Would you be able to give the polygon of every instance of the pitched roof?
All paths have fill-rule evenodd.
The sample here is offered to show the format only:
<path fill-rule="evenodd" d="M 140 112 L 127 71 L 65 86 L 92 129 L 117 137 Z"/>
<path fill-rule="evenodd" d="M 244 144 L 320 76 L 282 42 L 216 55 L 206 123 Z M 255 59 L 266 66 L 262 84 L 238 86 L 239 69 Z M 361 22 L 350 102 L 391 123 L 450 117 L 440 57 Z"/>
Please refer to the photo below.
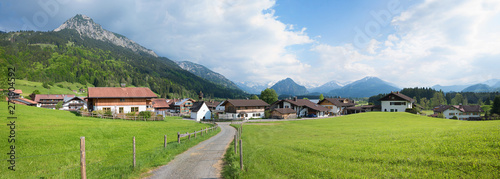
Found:
<path fill-rule="evenodd" d="M 290 108 L 275 108 L 274 111 L 276 111 L 282 114 L 285 114 L 296 113 L 296 111 Z"/>
<path fill-rule="evenodd" d="M 314 110 L 319 111 L 328 111 L 328 109 L 327 108 L 320 105 L 312 102 L 306 99 L 298 99 L 294 100 L 290 99 L 286 99 L 282 101 L 284 101 L 288 102 L 296 106 L 307 107 Z"/>
<path fill-rule="evenodd" d="M 393 96 L 397 97 L 399 101 L 400 100 L 402 100 L 400 99 L 407 101 L 411 102 L 411 103 L 415 102 L 415 100 L 399 92 L 390 92 L 392 93 L 388 94 L 385 96 L 379 99 L 379 101 L 388 101 L 395 100 L 397 99 L 392 99 L 389 97 Z"/>
<path fill-rule="evenodd" d="M 205 101 L 206 105 L 210 108 L 210 107 L 214 108 L 218 106 L 219 103 L 220 105 L 220 102 L 216 101 Z"/>
<path fill-rule="evenodd" d="M 175 106 L 179 106 L 190 100 L 191 101 L 195 101 L 189 98 L 185 98 L 179 101 L 176 101 L 174 104 Z"/>
<path fill-rule="evenodd" d="M 205 103 L 204 101 L 200 101 L 198 102 L 194 102 L 192 108 L 191 106 L 191 111 L 194 112 L 198 112 Z"/>
<path fill-rule="evenodd" d="M 225 105 L 226 103 L 230 103 L 236 107 L 242 107 L 259 106 L 268 106 L 270 105 L 260 99 L 258 100 L 254 100 L 236 99 L 230 100 L 232 99 L 228 100 L 227 100 L 221 105 Z"/>
<path fill-rule="evenodd" d="M 149 88 L 143 87 L 93 87 L 89 87 L 88 90 L 88 98 L 156 98 L 157 96 L 156 94 L 152 92 Z"/>
<path fill-rule="evenodd" d="M 64 103 L 65 103 L 72 100 L 76 98 L 77 100 L 81 100 L 84 101 L 84 97 L 64 97 L 63 99 Z"/>
<path fill-rule="evenodd" d="M 37 104 L 37 102 L 24 98 L 14 98 L 16 99 L 12 99 L 12 100 L 20 102 L 27 104 L 29 104 L 33 105 Z"/>
<path fill-rule="evenodd" d="M 462 112 L 484 112 L 480 106 L 478 105 L 441 105 L 436 107 L 432 110 L 435 112 L 439 112 L 437 113 L 443 112 L 448 109 L 453 108 L 454 108 Z"/>
<path fill-rule="evenodd" d="M 344 101 L 349 99 L 345 98 L 326 98 L 321 101 L 317 103 L 321 103 L 326 100 L 327 101 L 328 101 L 336 106 L 343 107 L 347 106 L 347 107 L 351 106 L 355 106 L 357 104 L 350 102 L 345 103 Z"/>
<path fill-rule="evenodd" d="M 152 102 L 153 108 L 169 108 L 170 106 L 167 101 L 169 99 L 165 99 L 161 98 L 159 99 L 152 99 Z"/>
<path fill-rule="evenodd" d="M 43 99 L 53 99 L 64 100 L 65 96 L 67 99 L 67 97 L 71 98 L 76 96 L 72 94 L 36 94 L 35 96 L 35 100 L 33 101 L 39 102 Z"/>
<path fill-rule="evenodd" d="M 15 89 L 13 92 L 17 94 L 22 94 L 22 90 L 20 89 Z M 5 89 L 0 89 L 0 91 L 3 91 Z"/>

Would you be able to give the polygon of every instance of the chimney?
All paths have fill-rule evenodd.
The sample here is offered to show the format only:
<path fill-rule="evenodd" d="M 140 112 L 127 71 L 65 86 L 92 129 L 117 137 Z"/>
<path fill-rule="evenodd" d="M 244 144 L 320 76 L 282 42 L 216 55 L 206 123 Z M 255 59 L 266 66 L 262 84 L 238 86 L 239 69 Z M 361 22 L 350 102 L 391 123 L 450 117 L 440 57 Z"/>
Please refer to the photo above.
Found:
<path fill-rule="evenodd" d="M 294 101 L 297 101 L 297 96 L 295 96 L 294 99 Z"/>

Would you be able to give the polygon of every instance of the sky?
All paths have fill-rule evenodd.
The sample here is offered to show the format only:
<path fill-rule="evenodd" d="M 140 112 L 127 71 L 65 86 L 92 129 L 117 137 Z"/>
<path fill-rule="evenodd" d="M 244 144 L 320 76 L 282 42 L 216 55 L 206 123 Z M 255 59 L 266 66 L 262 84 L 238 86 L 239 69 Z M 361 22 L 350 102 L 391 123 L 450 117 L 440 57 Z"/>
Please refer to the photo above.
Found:
<path fill-rule="evenodd" d="M 8 0 L 0 2 L 0 31 L 36 30 L 43 31 L 51 31 L 76 14 L 85 14 L 106 29 L 123 35 L 163 56 L 176 61 L 190 61 L 201 64 L 233 81 L 263 83 L 275 82 L 288 77 L 303 85 L 310 86 L 317 86 L 333 80 L 340 82 L 354 81 L 367 76 L 374 76 L 402 87 L 426 87 L 438 84 L 442 85 L 473 84 L 500 77 L 500 0 L 359 0 L 355 1 L 319 0 L 300 1 L 296 0 L 254 0 L 250 1 L 236 0 L 111 0 L 107 1 L 91 0 L 38 0 L 34 1 L 22 0 Z"/>

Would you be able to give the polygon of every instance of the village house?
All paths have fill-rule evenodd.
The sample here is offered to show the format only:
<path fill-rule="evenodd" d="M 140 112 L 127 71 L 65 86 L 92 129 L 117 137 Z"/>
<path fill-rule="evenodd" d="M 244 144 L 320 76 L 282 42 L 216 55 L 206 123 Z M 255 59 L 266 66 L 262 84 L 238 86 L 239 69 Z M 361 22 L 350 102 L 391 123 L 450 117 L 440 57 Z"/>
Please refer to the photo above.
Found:
<path fill-rule="evenodd" d="M 332 116 L 335 115 L 344 115 L 348 113 L 348 112 L 346 109 L 350 107 L 354 107 L 356 104 L 352 101 L 346 98 L 326 98 L 318 102 L 318 104 L 328 109 L 328 115 Z"/>
<path fill-rule="evenodd" d="M 4 89 L 0 89 L 0 92 L 4 93 L 5 93 L 6 98 L 10 97 L 13 98 L 22 98 L 21 94 L 23 93 L 21 89 L 15 89 L 15 90 L 11 92 L 8 90 L 7 90 L 4 92 Z M 7 98 L 6 100 L 8 100 Z"/>
<path fill-rule="evenodd" d="M 160 98 L 158 99 L 152 99 L 152 105 L 154 109 L 155 114 L 158 115 L 162 115 L 164 118 L 168 112 L 168 111 L 170 107 L 169 102 L 172 100 L 168 99 Z"/>
<path fill-rule="evenodd" d="M 63 101 L 64 101 L 62 105 L 62 109 L 65 110 L 76 111 L 82 109 L 80 108 L 87 109 L 87 103 L 84 98 L 85 97 L 64 97 Z"/>
<path fill-rule="evenodd" d="M 316 104 L 306 99 L 297 99 L 297 97 L 293 98 L 295 99 L 289 99 L 279 100 L 275 102 L 271 105 L 271 111 L 281 108 L 289 108 L 294 110 L 298 118 L 299 117 L 322 117 L 326 115 L 328 110 L 327 108 L 322 106 L 318 104 Z"/>
<path fill-rule="evenodd" d="M 157 95 L 148 88 L 144 87 L 89 87 L 87 99 L 88 99 L 88 109 L 91 111 L 101 110 L 106 111 L 110 111 L 115 114 L 120 114 L 132 112 L 153 111 L 152 100 L 153 99 L 157 98 Z"/>
<path fill-rule="evenodd" d="M 191 110 L 192 105 L 193 107 L 194 100 L 190 98 L 183 98 L 185 99 L 175 100 L 175 99 L 169 104 L 170 106 L 169 112 L 173 113 L 186 114 L 190 114 Z"/>
<path fill-rule="evenodd" d="M 413 108 L 415 100 L 405 95 L 398 92 L 390 92 L 392 93 L 388 94 L 380 99 L 378 100 L 381 101 L 381 111 L 388 112 L 404 112 L 408 108 Z"/>
<path fill-rule="evenodd" d="M 481 105 L 441 105 L 433 109 L 435 115 L 437 116 L 437 114 L 442 113 L 445 118 L 448 119 L 455 117 L 460 120 L 468 120 L 472 118 L 480 118 L 481 116 L 481 112 L 484 112 L 480 106 Z"/>
<path fill-rule="evenodd" d="M 271 118 L 276 119 L 288 119 L 297 118 L 297 116 L 296 111 L 290 108 L 275 108 L 275 109 L 271 111 Z"/>
<path fill-rule="evenodd" d="M 36 94 L 34 97 L 35 100 L 33 100 L 37 103 L 37 107 L 39 107 L 51 109 L 55 109 L 55 106 L 60 102 L 64 102 L 64 99 L 67 98 L 71 98 L 75 97 L 75 95 L 69 94 Z"/>
<path fill-rule="evenodd" d="M 259 118 L 263 118 L 265 115 L 265 108 L 270 105 L 261 100 L 251 100 L 238 99 L 234 100 L 227 100 L 225 101 L 220 105 L 224 106 L 225 110 L 225 114 L 220 114 L 219 117 L 221 119 L 242 119 Z"/>
<path fill-rule="evenodd" d="M 191 113 L 190 117 L 195 120 L 198 121 L 202 120 L 211 119 L 211 112 L 205 101 L 200 101 L 198 102 L 194 102 L 191 108 Z"/>
<path fill-rule="evenodd" d="M 347 107 L 346 110 L 347 114 L 353 114 L 365 112 L 376 111 L 380 111 L 380 105 L 360 105 L 362 106 L 357 106 Z"/>

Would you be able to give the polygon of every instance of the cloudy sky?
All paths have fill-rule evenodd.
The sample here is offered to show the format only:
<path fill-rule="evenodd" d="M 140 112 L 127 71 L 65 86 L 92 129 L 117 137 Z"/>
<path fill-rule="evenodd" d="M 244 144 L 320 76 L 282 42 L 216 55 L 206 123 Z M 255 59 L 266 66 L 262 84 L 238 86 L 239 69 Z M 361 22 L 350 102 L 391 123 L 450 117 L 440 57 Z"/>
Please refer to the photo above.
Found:
<path fill-rule="evenodd" d="M 47 31 L 55 29 L 66 20 L 77 14 L 85 14 L 108 30 L 124 35 L 162 56 L 175 60 L 196 62 L 224 75 L 231 80 L 240 82 L 249 81 L 264 83 L 290 77 L 300 84 L 308 85 L 325 83 L 332 80 L 342 82 L 358 80 L 366 76 L 375 76 L 403 87 L 463 84 L 472 84 L 500 77 L 500 0 L 387 0 L 375 1 L 369 0 L 345 1 L 253 0 L 249 1 L 237 0 L 118 0 L 114 1 L 82 0 L 71 1 L 67 0 L 9 0 L 0 2 L 0 31 L 35 30 Z"/>

